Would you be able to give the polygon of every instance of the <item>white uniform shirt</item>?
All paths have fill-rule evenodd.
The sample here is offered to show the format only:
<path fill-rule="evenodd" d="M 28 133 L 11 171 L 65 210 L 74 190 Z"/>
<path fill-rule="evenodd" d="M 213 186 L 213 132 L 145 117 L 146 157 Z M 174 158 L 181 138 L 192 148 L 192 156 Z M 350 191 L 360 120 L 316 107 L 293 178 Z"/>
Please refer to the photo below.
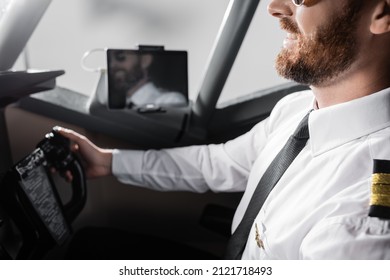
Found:
<path fill-rule="evenodd" d="M 265 202 L 255 221 L 265 248 L 258 248 L 255 238 L 255 224 L 249 235 L 243 259 L 390 259 L 390 224 L 388 220 L 382 220 L 368 216 L 373 159 L 390 159 L 390 88 L 377 93 L 345 103 L 313 111 L 309 118 L 309 128 L 310 138 L 306 146 L 296 158 L 276 185 Z M 313 108 L 314 101 L 312 91 L 305 91 L 287 96 L 276 105 L 269 118 L 256 125 L 251 131 L 225 144 L 179 148 L 156 151 L 114 151 L 113 164 L 113 172 L 121 182 L 137 185 L 146 186 L 156 190 L 183 190 L 199 192 L 210 190 L 217 192 L 234 191 L 245 191 L 234 217 L 232 231 L 237 227 L 243 216 L 252 195 L 263 173 L 308 111 Z"/>
<path fill-rule="evenodd" d="M 187 102 L 186 97 L 182 94 L 178 92 L 173 92 L 163 91 L 159 89 L 152 83 L 148 82 L 136 91 L 131 97 L 127 98 L 126 103 L 128 104 L 131 102 L 137 106 L 141 106 L 145 105 L 152 104 L 160 106 L 175 107 L 186 106 Z"/>

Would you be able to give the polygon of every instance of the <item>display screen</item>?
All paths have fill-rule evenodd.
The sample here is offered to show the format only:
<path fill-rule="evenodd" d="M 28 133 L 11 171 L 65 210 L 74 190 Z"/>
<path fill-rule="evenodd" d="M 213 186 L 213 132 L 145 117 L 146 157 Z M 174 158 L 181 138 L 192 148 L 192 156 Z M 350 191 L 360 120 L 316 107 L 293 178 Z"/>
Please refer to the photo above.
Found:
<path fill-rule="evenodd" d="M 110 109 L 141 108 L 152 105 L 162 107 L 184 107 L 188 105 L 188 86 L 187 51 L 143 50 L 131 50 L 107 49 L 107 56 L 108 82 L 108 105 Z"/>

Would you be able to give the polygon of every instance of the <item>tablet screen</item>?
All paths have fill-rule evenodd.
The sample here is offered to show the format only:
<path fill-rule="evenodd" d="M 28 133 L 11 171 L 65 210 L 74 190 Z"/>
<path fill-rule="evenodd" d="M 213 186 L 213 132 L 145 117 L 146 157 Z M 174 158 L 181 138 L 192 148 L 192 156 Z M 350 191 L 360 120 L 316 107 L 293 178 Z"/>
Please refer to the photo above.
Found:
<path fill-rule="evenodd" d="M 137 50 L 107 49 L 107 56 L 108 82 L 108 105 L 110 109 L 140 108 L 151 105 L 162 107 L 184 107 L 188 105 L 188 85 L 187 52 L 183 51 L 147 50 Z"/>

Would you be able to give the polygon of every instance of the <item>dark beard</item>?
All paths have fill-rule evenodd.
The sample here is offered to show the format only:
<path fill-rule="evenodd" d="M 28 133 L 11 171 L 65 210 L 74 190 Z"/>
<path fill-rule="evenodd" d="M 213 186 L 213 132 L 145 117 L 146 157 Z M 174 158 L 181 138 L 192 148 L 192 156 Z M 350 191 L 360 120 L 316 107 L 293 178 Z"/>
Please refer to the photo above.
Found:
<path fill-rule="evenodd" d="M 111 79 L 114 83 L 114 87 L 116 91 L 123 91 L 125 92 L 133 88 L 138 85 L 138 84 L 144 77 L 145 76 L 140 64 L 136 64 L 133 69 L 129 70 L 125 69 L 113 69 L 113 77 L 111 77 Z M 124 75 L 124 79 L 116 79 L 115 76 L 117 72 L 122 71 L 123 71 Z"/>
<path fill-rule="evenodd" d="M 307 85 L 324 86 L 332 82 L 333 79 L 351 67 L 358 53 L 356 34 L 357 24 L 362 1 L 348 1 L 343 13 L 330 21 L 326 26 L 320 27 L 312 38 L 304 38 L 300 32 L 296 24 L 287 18 L 280 19 L 281 28 L 297 36 L 298 43 L 291 49 L 283 49 L 276 58 L 276 69 L 279 75 L 285 78 Z"/>

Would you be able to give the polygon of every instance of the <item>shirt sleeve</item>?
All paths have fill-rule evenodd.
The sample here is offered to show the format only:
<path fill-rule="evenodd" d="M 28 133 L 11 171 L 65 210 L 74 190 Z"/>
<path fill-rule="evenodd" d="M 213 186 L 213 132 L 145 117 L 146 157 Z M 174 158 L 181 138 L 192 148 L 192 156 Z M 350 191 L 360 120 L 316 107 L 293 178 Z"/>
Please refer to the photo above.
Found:
<path fill-rule="evenodd" d="M 367 260 L 390 259 L 390 221 L 366 216 L 368 217 L 360 217 L 336 218 L 322 221 L 307 235 L 301 247 L 301 259 L 343 259 L 349 260 L 354 259 Z"/>
<path fill-rule="evenodd" d="M 132 150 L 114 150 L 113 157 L 112 171 L 119 181 L 128 184 L 143 186 L 156 190 L 165 191 L 181 191 L 204 192 L 210 190 L 216 192 L 227 192 L 244 191 L 246 186 L 250 170 L 259 152 L 266 143 L 268 119 L 258 124 L 247 133 L 224 144 L 213 145 L 203 145 L 169 149 L 140 151 Z"/>
<path fill-rule="evenodd" d="M 140 151 L 130 150 L 115 150 L 113 156 L 112 173 L 123 183 L 147 187 L 155 190 L 166 191 L 181 191 L 204 192 L 210 190 L 216 192 L 240 192 L 245 190 L 251 168 L 266 144 L 269 136 L 282 119 L 289 119 L 285 115 L 289 114 L 291 101 L 295 100 L 294 105 L 307 107 L 306 102 L 300 102 L 301 97 L 306 98 L 308 93 L 302 92 L 286 96 L 278 102 L 272 111 L 270 117 L 257 124 L 247 133 L 223 144 L 195 146 L 169 149 Z"/>

